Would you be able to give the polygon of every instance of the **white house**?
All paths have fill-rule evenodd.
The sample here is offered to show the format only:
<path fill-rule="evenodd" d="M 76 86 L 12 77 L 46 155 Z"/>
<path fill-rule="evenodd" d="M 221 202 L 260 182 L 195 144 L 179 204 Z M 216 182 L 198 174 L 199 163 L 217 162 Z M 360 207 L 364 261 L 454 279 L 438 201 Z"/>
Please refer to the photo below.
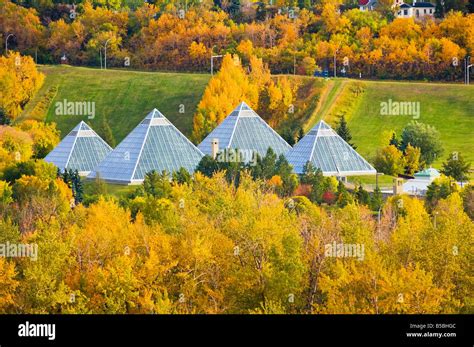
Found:
<path fill-rule="evenodd" d="M 414 18 L 433 17 L 435 12 L 435 5 L 428 2 L 418 2 L 414 1 L 412 5 L 404 3 L 398 6 L 398 9 L 396 15 L 399 18 Z"/>
<path fill-rule="evenodd" d="M 396 9 L 396 17 L 401 18 L 414 18 L 433 17 L 435 12 L 435 5 L 429 2 L 418 2 L 414 0 L 412 4 L 405 3 L 401 0 L 394 0 L 392 8 Z M 359 0 L 359 9 L 362 11 L 371 11 L 375 9 L 377 5 L 377 0 Z"/>

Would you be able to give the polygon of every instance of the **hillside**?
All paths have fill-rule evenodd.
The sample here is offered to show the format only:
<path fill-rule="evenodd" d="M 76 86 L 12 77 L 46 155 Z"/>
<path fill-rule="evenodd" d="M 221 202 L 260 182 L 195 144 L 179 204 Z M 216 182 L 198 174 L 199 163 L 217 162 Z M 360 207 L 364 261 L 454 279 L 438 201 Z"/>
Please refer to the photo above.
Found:
<path fill-rule="evenodd" d="M 81 120 L 86 120 L 99 133 L 105 116 L 118 144 L 153 108 L 157 108 L 180 130 L 186 135 L 190 135 L 192 130 L 192 117 L 210 76 L 205 74 L 164 73 L 115 70 L 103 70 L 79 67 L 63 66 L 41 66 L 40 70 L 46 74 L 46 81 L 38 94 L 25 110 L 24 117 L 28 117 L 28 112 L 32 110 L 41 100 L 51 87 L 57 86 L 58 90 L 48 109 L 46 121 L 56 123 L 63 137 Z M 90 120 L 86 117 L 74 116 L 59 116 L 55 114 L 55 103 L 65 99 L 69 101 L 88 101 L 95 102 L 95 118 Z"/>
<path fill-rule="evenodd" d="M 445 148 L 445 154 L 434 165 L 438 167 L 448 154 L 453 151 L 461 151 L 467 159 L 474 163 L 474 139 L 472 130 L 474 126 L 474 86 L 446 84 L 399 82 L 389 81 L 357 81 L 344 79 L 326 80 L 297 76 L 302 87 L 299 92 L 296 108 L 300 113 L 297 118 L 306 131 L 319 120 L 324 119 L 334 126 L 340 113 L 345 113 L 359 152 L 369 160 L 380 146 L 384 132 L 395 130 L 399 135 L 403 127 L 412 120 L 413 116 L 380 116 L 380 103 L 388 101 L 412 101 L 419 102 L 421 111 L 418 121 L 434 125 L 440 132 Z M 46 74 L 46 82 L 36 97 L 27 107 L 24 113 L 25 118 L 52 87 L 57 86 L 57 90 L 49 106 L 46 121 L 55 121 L 64 137 L 83 117 L 55 115 L 55 102 L 64 100 L 73 101 L 94 101 L 96 105 L 96 118 L 88 121 L 100 134 L 103 117 L 107 118 L 117 143 L 127 135 L 152 108 L 156 107 L 170 119 L 185 135 L 190 136 L 192 129 L 192 117 L 210 76 L 203 74 L 140 72 L 117 70 L 101 70 L 88 68 L 64 66 L 42 66 L 41 70 Z M 354 86 L 362 86 L 362 92 L 354 94 Z M 180 105 L 184 105 L 184 113 L 180 113 Z"/>
<path fill-rule="evenodd" d="M 320 119 L 324 119 L 334 126 L 340 114 L 345 114 L 353 136 L 353 142 L 358 146 L 358 150 L 361 154 L 369 159 L 374 156 L 376 150 L 380 147 L 384 133 L 393 130 L 400 136 L 402 129 L 415 117 L 408 115 L 381 115 L 381 103 L 390 101 L 411 102 L 419 102 L 420 108 L 420 114 L 417 121 L 433 125 L 441 133 L 441 137 L 445 150 L 443 156 L 434 163 L 437 168 L 451 152 L 456 151 L 460 152 L 474 165 L 474 139 L 473 135 L 474 123 L 474 86 L 432 83 L 419 83 L 384 81 L 362 81 L 344 80 L 338 85 L 327 84 L 331 89 L 326 104 L 317 106 L 320 110 L 314 120 L 313 124 Z M 361 85 L 363 90 L 357 97 L 353 90 L 355 85 Z"/>

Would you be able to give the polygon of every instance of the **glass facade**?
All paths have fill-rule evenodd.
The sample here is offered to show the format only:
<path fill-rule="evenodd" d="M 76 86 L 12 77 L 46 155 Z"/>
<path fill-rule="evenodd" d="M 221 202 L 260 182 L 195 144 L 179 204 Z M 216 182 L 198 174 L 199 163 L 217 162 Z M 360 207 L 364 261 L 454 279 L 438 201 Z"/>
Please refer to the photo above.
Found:
<path fill-rule="evenodd" d="M 230 148 L 249 151 L 256 151 L 263 157 L 266 153 L 268 148 L 271 147 L 277 155 L 284 154 L 288 152 L 291 148 L 286 141 L 282 138 L 255 112 L 246 104 L 243 101 L 239 106 L 216 127 L 202 142 L 198 147 L 204 154 L 211 154 L 211 141 L 217 138 L 219 141 L 219 149 Z"/>
<path fill-rule="evenodd" d="M 345 176 L 350 175 L 360 175 L 375 174 L 376 172 L 374 168 L 348 144 L 327 124 L 323 121 L 321 121 L 288 152 L 286 156 L 290 164 L 294 166 L 294 171 L 299 174 L 303 174 L 303 168 L 309 160 L 316 168 L 320 168 L 325 175 Z"/>
<path fill-rule="evenodd" d="M 44 160 L 54 164 L 61 170 L 70 169 L 79 171 L 79 173 L 86 174 L 93 170 L 113 149 L 85 123 L 81 122 L 46 156 Z"/>
<path fill-rule="evenodd" d="M 126 184 L 133 183 L 139 183 L 144 180 L 145 174 L 153 170 L 160 172 L 165 170 L 170 173 L 183 167 L 192 173 L 204 155 L 159 112 L 155 109 L 106 157 L 88 177 L 94 179 L 98 173 L 102 179 L 107 181 Z"/>

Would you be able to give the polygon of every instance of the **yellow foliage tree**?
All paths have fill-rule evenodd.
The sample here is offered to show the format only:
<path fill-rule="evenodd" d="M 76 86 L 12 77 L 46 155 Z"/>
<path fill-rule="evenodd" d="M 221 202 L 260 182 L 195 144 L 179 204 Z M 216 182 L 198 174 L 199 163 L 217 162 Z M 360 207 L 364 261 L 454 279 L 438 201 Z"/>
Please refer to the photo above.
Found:
<path fill-rule="evenodd" d="M 198 105 L 197 111 L 193 120 L 193 140 L 198 143 L 233 110 L 240 102 L 244 101 L 251 107 L 256 107 L 258 104 L 258 87 L 252 84 L 248 76 L 245 72 L 237 56 L 232 57 L 229 53 L 223 59 L 221 69 L 210 81 L 204 92 L 202 99 Z"/>
<path fill-rule="evenodd" d="M 13 120 L 19 116 L 27 102 L 31 99 L 36 92 L 42 85 L 44 81 L 44 75 L 37 71 L 36 65 L 31 57 L 27 56 L 22 56 L 18 53 L 14 52 L 10 52 L 8 56 L 0 56 L 0 89 L 2 92 L 0 95 L 0 112 L 4 112 L 4 117 Z"/>

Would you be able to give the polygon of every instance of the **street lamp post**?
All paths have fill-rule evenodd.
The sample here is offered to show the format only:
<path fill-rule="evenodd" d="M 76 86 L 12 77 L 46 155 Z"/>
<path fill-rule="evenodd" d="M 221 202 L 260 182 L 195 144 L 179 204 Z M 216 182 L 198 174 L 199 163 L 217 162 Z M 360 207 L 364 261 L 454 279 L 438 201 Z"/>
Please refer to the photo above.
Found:
<path fill-rule="evenodd" d="M 471 64 L 467 66 L 467 70 L 466 72 L 467 76 L 466 77 L 467 85 L 471 84 L 470 83 L 470 69 L 473 65 L 474 67 L 474 64 Z"/>
<path fill-rule="evenodd" d="M 14 36 L 14 34 L 10 33 L 11 34 L 7 35 L 5 42 L 5 53 L 7 56 L 8 52 L 8 39 L 12 36 Z"/>
<path fill-rule="evenodd" d="M 220 58 L 224 56 L 222 55 L 211 55 L 211 76 L 213 76 L 213 66 L 214 68 L 213 59 L 216 58 Z"/>
<path fill-rule="evenodd" d="M 105 43 L 104 50 L 104 69 L 107 69 L 107 46 L 108 42 L 112 39 L 109 38 Z"/>

